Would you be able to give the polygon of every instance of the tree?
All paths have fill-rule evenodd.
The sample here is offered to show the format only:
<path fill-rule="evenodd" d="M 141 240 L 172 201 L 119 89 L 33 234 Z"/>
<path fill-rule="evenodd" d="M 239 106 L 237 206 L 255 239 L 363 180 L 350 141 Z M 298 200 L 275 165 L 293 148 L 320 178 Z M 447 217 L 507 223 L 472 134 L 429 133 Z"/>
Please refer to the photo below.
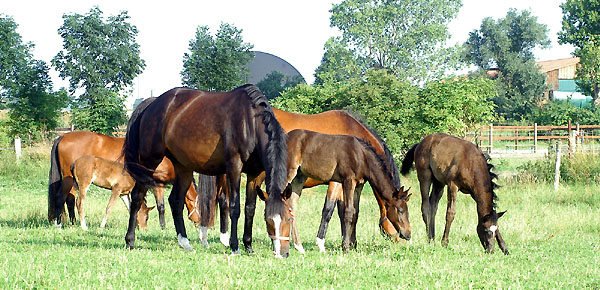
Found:
<path fill-rule="evenodd" d="M 242 30 L 228 23 L 221 23 L 220 27 L 214 38 L 210 35 L 208 26 L 199 26 L 196 30 L 195 38 L 189 41 L 189 53 L 185 53 L 183 59 L 183 70 L 181 71 L 182 81 L 184 85 L 198 89 L 212 91 L 228 91 L 247 82 L 249 71 L 247 64 L 254 57 L 254 53 L 250 51 L 253 47 L 253 45 L 243 42 L 242 34 Z"/>
<path fill-rule="evenodd" d="M 328 82 L 342 82 L 352 78 L 357 78 L 363 75 L 369 66 L 369 62 L 366 58 L 359 55 L 356 51 L 350 50 L 342 40 L 340 37 L 331 37 L 325 44 L 324 48 L 325 52 L 320 65 L 315 71 L 315 84 L 319 85 Z"/>
<path fill-rule="evenodd" d="M 280 96 L 282 92 L 288 88 L 293 87 L 301 83 L 305 83 L 305 82 L 302 76 L 298 75 L 292 77 L 284 75 L 284 74 L 278 71 L 271 71 L 263 80 L 259 81 L 256 85 L 261 91 L 268 99 L 272 99 Z"/>
<path fill-rule="evenodd" d="M 140 57 L 139 45 L 135 41 L 138 32 L 136 26 L 129 23 L 129 17 L 126 11 L 114 16 L 110 16 L 104 21 L 103 12 L 97 7 L 93 7 L 85 16 L 76 13 L 63 15 L 64 23 L 57 31 L 63 39 L 63 49 L 52 59 L 52 63 L 63 79 L 69 78 L 69 89 L 71 93 L 75 93 L 76 89 L 83 89 L 84 93 L 79 96 L 73 114 L 85 115 L 89 112 L 99 112 L 94 118 L 75 118 L 78 129 L 92 129 L 103 134 L 112 134 L 115 129 L 123 123 L 121 118 L 114 119 L 112 113 L 114 96 L 133 83 L 134 78 L 144 70 L 146 64 Z M 119 98 L 120 102 L 118 105 L 124 114 L 123 98 Z M 97 128 L 97 123 L 104 124 L 102 128 Z"/>
<path fill-rule="evenodd" d="M 568 0 L 560 6 L 563 12 L 562 29 L 558 34 L 560 44 L 569 43 L 576 47 L 574 55 L 580 57 L 580 65 L 577 71 L 576 82 L 581 92 L 592 97 L 594 106 L 597 104 L 600 90 L 600 0 Z"/>
<path fill-rule="evenodd" d="M 30 50 L 33 45 L 29 43 L 23 44 L 21 37 L 16 31 L 18 26 L 11 17 L 0 14 L 0 108 L 6 105 L 7 99 L 7 94 L 10 89 L 15 89 L 17 75 L 23 68 L 27 67 L 27 63 L 30 58 Z"/>
<path fill-rule="evenodd" d="M 9 134 L 13 137 L 19 135 L 28 135 L 36 139 L 44 136 L 43 132 L 56 128 L 58 124 L 60 110 L 67 105 L 68 98 L 65 91 L 53 92 L 50 78 L 48 73 L 49 69 L 45 62 L 33 59 L 31 52 L 34 46 L 32 43 L 23 44 L 20 36 L 16 31 L 18 26 L 12 18 L 0 16 L 0 65 L 0 93 L 2 102 L 9 109 L 7 122 Z"/>
<path fill-rule="evenodd" d="M 338 4 L 334 4 L 331 10 L 331 26 L 339 29 L 342 33 L 342 41 L 345 47 L 354 54 L 356 59 L 366 58 L 369 68 L 383 69 L 387 70 L 401 79 L 419 83 L 442 76 L 446 73 L 447 69 L 453 67 L 457 64 L 452 56 L 458 51 L 456 47 L 444 48 L 443 45 L 450 37 L 447 26 L 451 19 L 455 18 L 461 5 L 461 0 L 420 0 L 416 1 L 396 0 L 389 1 L 369 0 L 346 0 Z M 336 66 L 326 70 L 330 72 L 336 71 Z"/>
<path fill-rule="evenodd" d="M 483 20 L 479 30 L 475 30 L 469 34 L 469 38 L 464 45 L 463 60 L 476 65 L 484 75 L 489 69 L 497 69 L 498 74 L 494 77 L 497 81 L 498 96 L 494 99 L 499 115 L 511 120 L 518 120 L 530 113 L 536 103 L 536 98 L 542 96 L 546 89 L 546 76 L 536 67 L 533 50 L 537 46 L 544 48 L 550 45 L 546 25 L 537 23 L 537 18 L 528 11 L 518 12 L 514 9 L 510 9 L 505 18 L 495 20 L 489 17 Z"/>

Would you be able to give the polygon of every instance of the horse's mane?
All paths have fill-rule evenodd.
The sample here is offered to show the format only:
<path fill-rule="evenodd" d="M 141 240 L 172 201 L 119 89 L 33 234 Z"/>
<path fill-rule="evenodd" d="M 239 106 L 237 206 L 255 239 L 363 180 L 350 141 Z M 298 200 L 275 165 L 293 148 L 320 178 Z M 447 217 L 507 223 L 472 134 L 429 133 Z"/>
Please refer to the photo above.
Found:
<path fill-rule="evenodd" d="M 266 175 L 265 181 L 270 199 L 282 201 L 282 193 L 285 187 L 287 181 L 286 176 L 287 171 L 286 167 L 287 153 L 287 135 L 275 117 L 273 110 L 266 96 L 254 85 L 247 84 L 236 89 L 243 89 L 249 97 L 252 104 L 253 108 L 263 107 L 255 116 L 260 116 L 265 126 L 265 130 L 269 138 L 269 142 L 267 142 L 265 156 L 267 164 L 262 165 L 265 167 Z M 284 206 L 267 206 L 265 215 L 270 216 L 275 213 L 284 215 L 283 210 L 287 210 Z"/>
<path fill-rule="evenodd" d="M 372 145 L 364 139 L 355 137 L 361 145 L 365 148 L 367 153 L 373 155 L 373 156 L 377 162 L 377 166 L 386 173 L 388 177 L 394 186 L 394 179 L 393 174 L 388 168 L 386 165 L 384 158 L 378 154 L 377 153 Z M 394 187 L 395 190 L 400 190 L 396 188 Z"/>
<path fill-rule="evenodd" d="M 498 178 L 497 174 L 491 171 L 491 170 L 495 168 L 490 162 L 491 161 L 491 157 L 487 154 L 484 153 L 480 150 L 487 165 L 488 173 L 489 171 L 490 183 L 490 192 L 492 196 L 492 207 L 495 211 L 497 207 L 496 201 L 497 203 L 498 198 L 494 190 L 500 186 L 493 181 Z"/>
<path fill-rule="evenodd" d="M 380 143 L 384 150 L 385 155 L 384 164 L 389 165 L 385 167 L 389 170 L 391 170 L 392 182 L 395 189 L 399 190 L 401 186 L 401 182 L 398 167 L 392 154 L 385 142 L 375 129 L 371 128 L 367 125 L 365 120 L 359 115 L 349 110 L 344 110 L 348 115 L 357 121 L 367 129 L 377 140 Z"/>
<path fill-rule="evenodd" d="M 138 105 L 132 113 L 127 125 L 127 130 L 128 132 L 132 124 L 139 116 L 150 104 L 156 100 L 156 97 L 151 97 L 144 100 L 139 104 Z"/>

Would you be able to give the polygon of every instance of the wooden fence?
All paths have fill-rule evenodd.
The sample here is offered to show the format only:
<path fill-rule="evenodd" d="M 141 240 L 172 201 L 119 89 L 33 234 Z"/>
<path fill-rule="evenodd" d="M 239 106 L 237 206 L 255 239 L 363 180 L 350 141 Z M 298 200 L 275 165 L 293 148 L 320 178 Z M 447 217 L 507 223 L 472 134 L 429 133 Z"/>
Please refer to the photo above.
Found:
<path fill-rule="evenodd" d="M 600 129 L 600 125 L 584 125 L 576 124 L 573 126 L 570 121 L 567 126 L 539 126 L 536 124 L 529 126 L 495 126 L 493 125 L 481 127 L 481 135 L 476 138 L 476 141 L 480 147 L 485 148 L 490 152 L 494 146 L 495 142 L 504 141 L 510 142 L 502 142 L 506 147 L 506 149 L 513 149 L 525 148 L 537 151 L 539 145 L 539 141 L 566 140 L 569 147 L 569 151 L 573 151 L 576 146 L 580 145 L 586 140 L 596 140 L 600 139 L 600 135 L 598 131 Z"/>

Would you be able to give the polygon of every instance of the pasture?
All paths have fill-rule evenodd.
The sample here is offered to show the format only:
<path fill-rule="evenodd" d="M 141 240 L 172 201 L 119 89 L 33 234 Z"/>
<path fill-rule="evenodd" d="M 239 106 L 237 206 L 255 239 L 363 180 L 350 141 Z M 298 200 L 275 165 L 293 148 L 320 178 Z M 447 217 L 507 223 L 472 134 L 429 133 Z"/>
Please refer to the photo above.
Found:
<path fill-rule="evenodd" d="M 444 224 L 446 197 L 442 197 L 436 220 L 436 244 L 428 243 L 421 214 L 417 180 L 414 172 L 402 179 L 403 185 L 411 186 L 412 198 L 408 203 L 412 230 L 412 242 L 393 243 L 380 236 L 378 225 L 379 211 L 370 189 L 366 187 L 362 194 L 357 232 L 358 248 L 347 253 L 341 251 L 340 223 L 336 212 L 330 224 L 326 244 L 327 252 L 321 255 L 314 241 L 320 220 L 326 187 L 322 186 L 303 192 L 298 209 L 300 232 L 307 253 L 303 255 L 292 249 L 288 259 L 275 259 L 262 216 L 265 203 L 259 201 L 254 222 L 254 255 L 230 256 L 230 249 L 220 245 L 218 229 L 209 231 L 210 249 L 202 248 L 193 224 L 186 218 L 185 225 L 195 252 L 184 252 L 178 245 L 171 215 L 167 208 L 167 230 L 160 230 L 156 209 L 151 212 L 147 230 L 138 230 L 135 250 L 126 250 L 124 237 L 127 227 L 127 213 L 123 204 L 118 202 L 105 229 L 98 229 L 111 191 L 92 186 L 88 193 L 86 212 L 89 231 L 85 232 L 77 225 L 66 225 L 60 230 L 47 223 L 47 194 L 50 144 L 39 148 L 26 148 L 19 163 L 10 152 L 0 150 L 0 288 L 117 288 L 251 289 L 292 288 L 394 289 L 503 288 L 551 288 L 600 289 L 600 188 L 598 184 L 562 185 L 556 193 L 551 184 L 515 183 L 504 171 L 511 171 L 516 161 L 508 159 L 493 159 L 501 178 L 496 182 L 502 187 L 497 190 L 499 210 L 508 212 L 498 223 L 511 254 L 505 257 L 497 247 L 494 254 L 485 254 L 475 231 L 477 221 L 474 200 L 460 192 L 457 199 L 457 214 L 451 229 L 449 247 L 439 245 Z M 153 196 L 147 196 L 149 206 L 154 205 Z"/>

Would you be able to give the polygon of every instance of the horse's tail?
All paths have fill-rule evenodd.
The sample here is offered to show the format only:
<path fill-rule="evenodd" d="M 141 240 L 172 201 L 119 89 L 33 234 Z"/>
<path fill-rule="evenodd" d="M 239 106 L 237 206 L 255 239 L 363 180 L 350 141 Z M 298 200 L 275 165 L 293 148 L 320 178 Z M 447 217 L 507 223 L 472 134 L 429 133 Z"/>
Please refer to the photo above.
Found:
<path fill-rule="evenodd" d="M 124 169 L 133 177 L 137 184 L 138 184 L 145 188 L 153 188 L 159 186 L 153 177 L 155 170 L 150 169 L 140 164 L 139 148 L 140 144 L 140 123 L 141 118 L 144 114 L 146 108 L 144 107 L 141 111 L 132 116 L 128 123 L 128 128 L 121 155 L 124 157 Z M 139 106 L 136 110 L 140 109 Z"/>
<path fill-rule="evenodd" d="M 196 188 L 197 194 L 197 200 L 196 205 L 199 213 L 200 219 L 200 225 L 209 227 L 213 225 L 214 223 L 217 196 L 216 195 L 217 191 L 216 186 L 216 177 L 207 175 L 199 174 L 198 181 L 198 185 Z"/>
<path fill-rule="evenodd" d="M 48 219 L 50 223 L 56 218 L 60 218 L 55 215 L 54 211 L 56 204 L 56 198 L 58 194 L 60 194 L 62 175 L 58 158 L 58 154 L 57 147 L 64 136 L 59 136 L 61 137 L 56 138 L 53 144 L 50 155 L 51 163 L 49 174 L 48 199 Z"/>
<path fill-rule="evenodd" d="M 414 159 L 414 155 L 416 148 L 419 143 L 413 145 L 406 154 L 405 157 L 402 162 L 401 173 L 403 175 L 407 175 L 412 168 L 413 166 Z"/>
<path fill-rule="evenodd" d="M 252 85 L 245 85 L 243 88 L 251 100 L 253 108 L 261 108 L 255 116 L 261 120 L 265 128 L 265 132 L 268 137 L 262 159 L 266 175 L 265 182 L 269 196 L 268 200 L 275 200 L 283 202 L 283 190 L 285 189 L 287 181 L 287 135 L 275 117 L 273 110 L 268 100 L 256 86 Z M 266 211 L 281 210 L 286 207 L 280 206 L 279 202 L 268 202 Z"/>

